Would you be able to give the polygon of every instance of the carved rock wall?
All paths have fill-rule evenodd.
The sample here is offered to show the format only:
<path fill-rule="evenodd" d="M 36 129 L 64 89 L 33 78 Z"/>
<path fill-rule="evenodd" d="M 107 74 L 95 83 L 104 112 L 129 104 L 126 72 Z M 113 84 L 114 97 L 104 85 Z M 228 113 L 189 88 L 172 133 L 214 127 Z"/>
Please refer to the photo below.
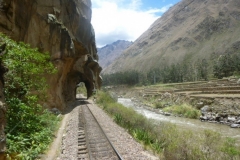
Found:
<path fill-rule="evenodd" d="M 0 0 L 0 31 L 11 37 L 13 39 L 17 41 L 23 41 L 30 44 L 32 47 L 36 47 L 43 52 L 49 52 L 51 56 L 51 60 L 54 64 L 58 71 L 56 75 L 47 77 L 50 85 L 48 101 L 47 105 L 51 107 L 55 107 L 61 110 L 65 109 L 67 103 L 75 100 L 76 86 L 79 82 L 84 82 L 87 88 L 88 93 L 88 97 L 91 96 L 93 90 L 100 87 L 101 83 L 101 79 L 99 75 L 101 68 L 98 64 L 98 57 L 95 42 L 95 37 L 94 30 L 91 24 L 91 0 L 22 0 Z"/>
<path fill-rule="evenodd" d="M 6 148 L 6 139 L 4 131 L 4 129 L 6 125 L 6 111 L 7 109 L 5 103 L 4 90 L 4 74 L 8 71 L 6 70 L 8 69 L 3 66 L 1 60 L 0 63 L 0 159 L 2 158 L 2 154 L 1 153 L 5 152 Z M 5 46 L 6 48 L 6 44 L 0 41 L 0 56 L 6 53 Z"/>
<path fill-rule="evenodd" d="M 3 83 L 4 82 L 0 81 L 0 154 L 5 151 L 6 143 L 4 129 L 6 125 L 6 106 L 4 102 L 3 87 Z M 0 76 L 3 76 L 4 70 L 3 72 L 2 67 L 0 63 L 1 70 L 0 68 Z M 1 159 L 1 154 L 0 157 Z"/>

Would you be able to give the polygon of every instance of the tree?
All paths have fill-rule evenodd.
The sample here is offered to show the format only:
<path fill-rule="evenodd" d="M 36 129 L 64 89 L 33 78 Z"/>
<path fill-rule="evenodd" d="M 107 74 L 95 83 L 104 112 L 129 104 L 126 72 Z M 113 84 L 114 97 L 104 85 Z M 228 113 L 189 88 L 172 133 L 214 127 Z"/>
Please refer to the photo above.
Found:
<path fill-rule="evenodd" d="M 231 55 L 229 54 L 225 55 L 220 55 L 218 59 L 216 60 L 215 60 L 213 68 L 213 72 L 215 77 L 220 78 L 227 77 L 233 75 L 234 70 L 235 72 L 234 62 Z"/>
<path fill-rule="evenodd" d="M 197 66 L 198 70 L 198 78 L 201 79 L 208 80 L 208 63 L 206 59 L 201 59 L 203 60 L 198 60 L 199 64 L 198 62 L 198 68 Z"/>

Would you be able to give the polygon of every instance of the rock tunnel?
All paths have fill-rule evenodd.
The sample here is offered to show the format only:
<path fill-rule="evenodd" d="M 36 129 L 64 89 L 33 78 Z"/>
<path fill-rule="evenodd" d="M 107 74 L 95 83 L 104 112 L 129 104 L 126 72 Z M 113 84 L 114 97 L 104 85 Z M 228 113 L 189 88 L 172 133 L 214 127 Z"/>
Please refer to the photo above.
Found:
<path fill-rule="evenodd" d="M 51 61 L 57 69 L 57 75 L 48 76 L 49 89 L 48 102 L 46 102 L 46 106 L 53 108 L 57 108 L 60 110 L 64 110 L 69 102 L 75 100 L 76 86 L 79 82 L 84 82 L 87 89 L 87 96 L 90 97 L 93 89 L 101 87 L 101 78 L 99 75 L 101 71 L 101 68 L 98 63 L 98 58 L 95 40 L 95 35 L 94 30 L 91 24 L 91 18 L 92 14 L 91 7 L 91 0 L 36 0 L 32 1 L 26 0 L 0 0 L 0 31 L 9 36 L 16 41 L 22 41 L 31 45 L 31 47 L 37 48 L 43 52 L 48 52 L 51 56 Z"/>

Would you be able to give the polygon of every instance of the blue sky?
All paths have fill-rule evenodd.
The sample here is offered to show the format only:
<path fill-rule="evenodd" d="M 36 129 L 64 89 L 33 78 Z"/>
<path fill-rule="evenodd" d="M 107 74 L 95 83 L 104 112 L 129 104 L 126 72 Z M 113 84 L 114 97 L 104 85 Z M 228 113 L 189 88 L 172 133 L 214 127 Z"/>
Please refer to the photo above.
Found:
<path fill-rule="evenodd" d="M 181 0 L 141 0 L 142 4 L 140 8 L 143 10 L 148 10 L 154 8 L 160 8 L 160 9 L 165 7 L 169 8 L 169 6 L 171 6 L 175 4 Z M 158 12 L 157 14 L 156 12 L 156 15 L 161 16 L 162 14 L 162 12 Z"/>
<path fill-rule="evenodd" d="M 123 40 L 134 41 L 145 31 L 149 28 L 152 23 L 156 20 L 173 5 L 181 0 L 92 0 L 92 24 L 94 28 L 97 47 L 102 47 L 108 44 L 110 44 L 118 40 Z"/>

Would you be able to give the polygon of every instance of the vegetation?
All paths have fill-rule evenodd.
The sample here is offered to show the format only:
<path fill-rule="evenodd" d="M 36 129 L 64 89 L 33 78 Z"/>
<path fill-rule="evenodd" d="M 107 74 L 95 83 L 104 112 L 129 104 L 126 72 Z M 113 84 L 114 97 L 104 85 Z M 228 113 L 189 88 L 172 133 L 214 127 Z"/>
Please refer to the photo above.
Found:
<path fill-rule="evenodd" d="M 87 96 L 87 91 L 85 86 L 84 83 L 80 83 L 77 88 L 77 94 L 83 94 L 86 98 Z"/>
<path fill-rule="evenodd" d="M 213 68 L 213 72 L 215 77 L 220 78 L 231 76 L 235 73 L 239 74 L 240 70 L 240 55 L 234 54 L 232 55 L 228 54 L 226 55 L 222 55 L 216 60 L 215 60 Z"/>
<path fill-rule="evenodd" d="M 125 107 L 115 102 L 108 93 L 102 92 L 98 92 L 97 97 L 97 102 L 107 113 L 111 115 L 116 123 L 123 127 L 127 129 L 130 134 L 136 139 L 144 144 L 146 148 L 150 148 L 158 154 L 161 159 L 173 160 L 178 159 L 206 159 L 210 160 L 221 159 L 232 159 L 236 160 L 240 158 L 240 146 L 237 145 L 235 139 L 231 138 L 223 138 L 219 133 L 209 130 L 205 130 L 202 132 L 197 133 L 195 132 L 178 129 L 175 125 L 168 123 L 158 122 L 151 120 L 147 119 L 130 108 Z"/>
<path fill-rule="evenodd" d="M 181 64 L 173 64 L 169 66 L 166 66 L 152 69 L 145 74 L 141 72 L 135 71 L 119 72 L 112 74 L 108 74 L 102 76 L 104 80 L 103 85 L 117 85 L 121 84 L 134 85 L 138 84 L 139 85 L 145 85 L 159 83 L 171 83 L 186 82 L 203 80 L 207 80 L 213 77 L 220 78 L 226 77 L 234 75 L 240 75 L 240 54 L 225 54 L 227 55 L 212 56 L 211 60 L 201 59 L 194 62 L 190 62 L 186 57 Z"/>
<path fill-rule="evenodd" d="M 139 73 L 136 71 L 127 71 L 125 72 L 120 72 L 114 73 L 110 75 L 103 75 L 103 80 L 104 78 L 103 85 L 116 85 L 125 84 L 134 85 L 139 83 L 140 77 L 140 73 Z"/>
<path fill-rule="evenodd" d="M 175 105 L 168 107 L 164 108 L 163 111 L 172 113 L 174 114 L 183 116 L 183 117 L 195 119 L 199 118 L 200 114 L 199 110 L 198 110 L 187 104 L 183 104 L 181 105 Z"/>
<path fill-rule="evenodd" d="M 51 74 L 55 72 L 54 66 L 50 63 L 50 57 L 48 53 L 41 53 L 36 49 L 31 48 L 30 46 L 21 42 L 17 43 L 5 36 L 1 34 L 0 37 L 1 42 L 7 44 L 7 53 L 2 56 L 1 59 L 3 63 L 9 70 L 5 76 L 5 85 L 4 90 L 6 103 L 8 107 L 7 114 L 7 125 L 6 129 L 7 137 L 7 152 L 15 159 L 34 159 L 41 153 L 46 150 L 53 137 L 52 135 L 56 128 L 59 121 L 57 117 L 48 111 L 43 109 L 40 103 L 46 100 L 46 91 L 47 85 L 45 77 L 47 74 Z"/>

